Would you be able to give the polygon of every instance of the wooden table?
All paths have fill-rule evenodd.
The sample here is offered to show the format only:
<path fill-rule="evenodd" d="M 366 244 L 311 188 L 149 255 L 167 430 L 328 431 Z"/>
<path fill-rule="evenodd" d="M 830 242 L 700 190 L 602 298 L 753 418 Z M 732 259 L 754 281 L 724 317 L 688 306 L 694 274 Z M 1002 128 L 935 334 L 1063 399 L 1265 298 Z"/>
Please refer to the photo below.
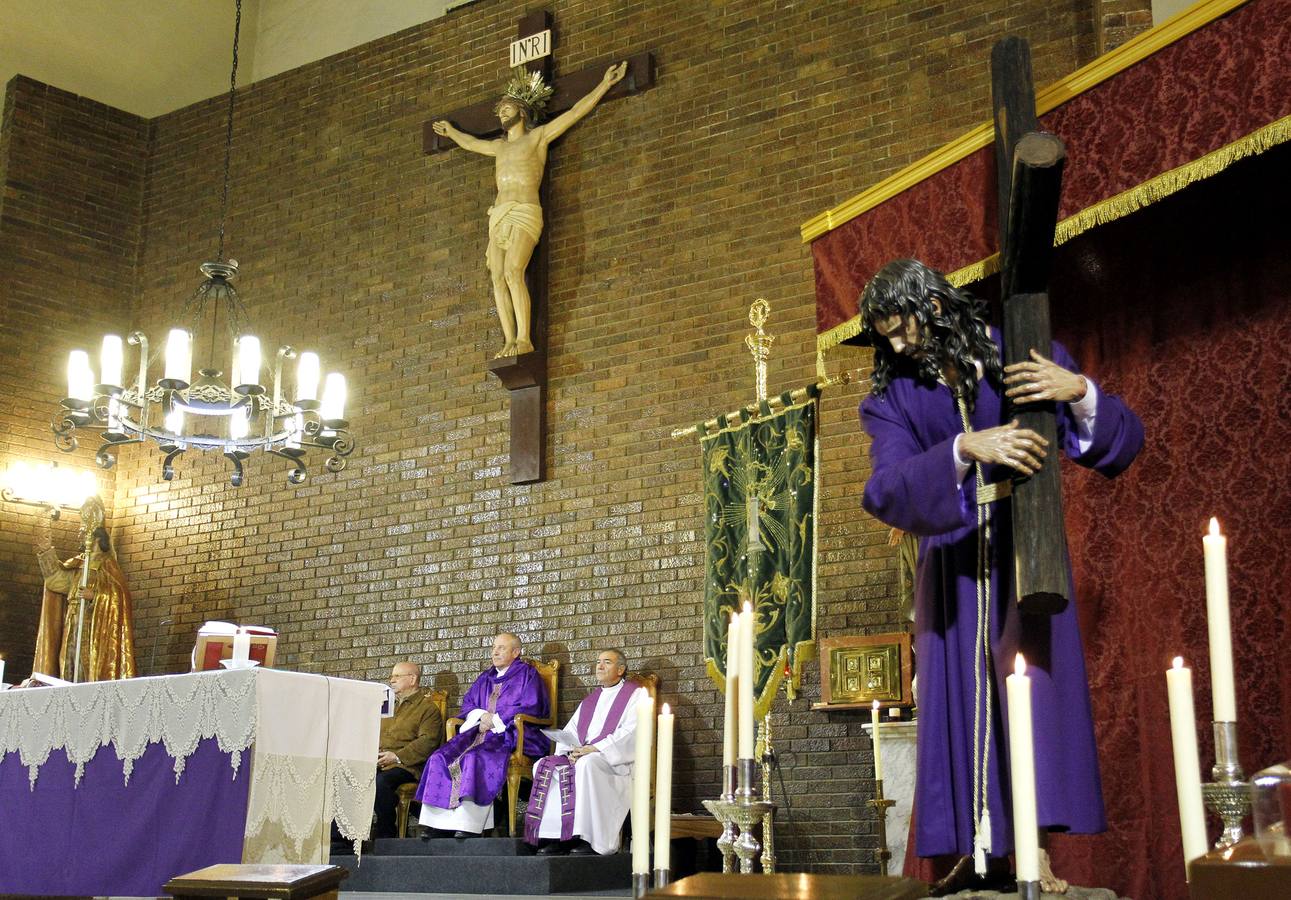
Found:
<path fill-rule="evenodd" d="M 1291 864 L 1284 863 L 1278 864 L 1270 863 L 1253 837 L 1246 837 L 1228 850 L 1211 852 L 1193 862 L 1190 871 L 1189 889 L 1192 900 L 1223 900 L 1228 897 L 1243 900 L 1285 900 L 1291 896 Z"/>
<path fill-rule="evenodd" d="M 741 874 L 701 873 L 680 880 L 662 889 L 651 891 L 649 897 L 682 897 L 709 900 L 845 900 L 910 900 L 927 897 L 927 885 L 914 879 L 870 876 L 778 873 L 772 875 L 758 874 Z"/>
<path fill-rule="evenodd" d="M 258 900 L 336 900 L 339 882 L 348 876 L 348 871 L 340 866 L 326 865 L 254 864 L 222 864 L 208 867 L 173 878 L 165 884 L 164 890 L 179 900 L 191 898 L 226 897 L 251 898 Z"/>

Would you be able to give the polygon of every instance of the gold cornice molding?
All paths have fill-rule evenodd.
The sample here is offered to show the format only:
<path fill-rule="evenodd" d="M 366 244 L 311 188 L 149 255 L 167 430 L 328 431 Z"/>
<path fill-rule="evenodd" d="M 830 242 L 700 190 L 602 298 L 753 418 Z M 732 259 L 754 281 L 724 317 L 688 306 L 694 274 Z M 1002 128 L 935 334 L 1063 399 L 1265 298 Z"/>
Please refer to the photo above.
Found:
<path fill-rule="evenodd" d="M 1036 99 L 1037 114 L 1041 116 L 1216 19 L 1245 4 L 1251 0 L 1203 0 L 1038 92 Z M 808 243 L 879 205 L 992 142 L 994 124 L 988 121 L 946 144 L 914 163 L 835 207 L 811 218 L 801 226 L 802 241 Z"/>

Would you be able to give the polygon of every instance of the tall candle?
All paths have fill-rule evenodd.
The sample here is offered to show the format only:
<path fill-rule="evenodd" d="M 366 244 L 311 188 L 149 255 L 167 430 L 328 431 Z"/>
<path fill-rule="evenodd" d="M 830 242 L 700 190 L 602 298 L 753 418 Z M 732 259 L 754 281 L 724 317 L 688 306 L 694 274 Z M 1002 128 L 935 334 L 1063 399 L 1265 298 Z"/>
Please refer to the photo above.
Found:
<path fill-rule="evenodd" d="M 1172 668 L 1166 672 L 1176 785 L 1185 867 L 1208 851 L 1208 842 L 1201 788 L 1201 781 L 1191 670 L 1183 665 L 1183 658 L 1175 657 Z"/>
<path fill-rule="evenodd" d="M 880 744 L 879 722 L 879 702 L 876 698 L 871 706 L 872 743 L 873 747 L 875 780 L 880 782 L 883 778 Z"/>
<path fill-rule="evenodd" d="M 633 788 L 631 814 L 632 820 L 632 870 L 634 874 L 650 874 L 649 862 L 651 757 L 653 742 L 654 718 L 654 701 L 643 688 L 642 694 L 635 704 L 636 722 L 633 773 Z"/>
<path fill-rule="evenodd" d="M 4 684 L 4 675 L 5 661 L 3 657 L 0 657 L 0 684 Z"/>
<path fill-rule="evenodd" d="M 1039 853 L 1032 725 L 1031 680 L 1025 673 L 1026 668 L 1023 656 L 1019 652 L 1015 660 L 1015 673 L 1007 677 L 1007 689 L 1013 820 L 1017 881 L 1039 882 Z"/>
<path fill-rule="evenodd" d="M 1234 684 L 1226 554 L 1226 537 L 1220 532 L 1217 520 L 1212 517 L 1209 524 L 1209 533 L 1203 537 L 1208 632 L 1214 721 L 1233 722 L 1237 721 Z"/>
<path fill-rule="evenodd" d="M 728 633 L 726 647 L 726 670 L 723 744 L 723 767 L 729 767 L 735 765 L 735 754 L 737 738 L 737 702 L 739 631 L 740 616 L 733 612 L 728 627 Z"/>
<path fill-rule="evenodd" d="M 754 654 L 754 641 L 755 627 L 754 616 L 751 604 L 745 603 L 739 628 L 738 723 L 738 758 L 743 759 L 752 759 L 754 755 L 754 705 L 753 696 L 756 673 L 756 660 Z"/>
<path fill-rule="evenodd" d="M 658 742 L 656 766 L 654 867 L 656 871 L 670 869 L 671 790 L 672 784 L 672 755 L 674 718 L 668 704 L 664 703 L 658 718 Z"/>
<path fill-rule="evenodd" d="M 238 628 L 233 638 L 232 647 L 232 659 L 236 662 L 245 662 L 249 660 L 250 639 L 250 635 L 244 628 Z"/>

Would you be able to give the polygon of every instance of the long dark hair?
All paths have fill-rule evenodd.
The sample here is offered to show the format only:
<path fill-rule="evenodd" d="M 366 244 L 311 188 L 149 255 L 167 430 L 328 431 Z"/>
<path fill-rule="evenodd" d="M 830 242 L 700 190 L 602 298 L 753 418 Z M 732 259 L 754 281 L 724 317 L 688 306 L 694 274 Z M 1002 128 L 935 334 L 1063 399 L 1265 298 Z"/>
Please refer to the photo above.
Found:
<path fill-rule="evenodd" d="M 975 361 L 981 361 L 987 379 L 999 386 L 1003 375 L 998 348 L 990 336 L 987 321 L 988 310 L 985 301 L 950 284 L 943 274 L 914 259 L 900 259 L 888 263 L 870 280 L 862 293 L 859 304 L 863 325 L 862 340 L 875 348 L 871 393 L 881 397 L 893 379 L 903 374 L 934 383 L 941 376 L 943 367 L 952 364 L 958 373 L 960 389 L 969 408 L 974 407 L 979 381 Z M 895 353 L 889 341 L 876 331 L 874 322 L 900 315 L 902 321 L 913 316 L 927 353 L 918 359 Z M 933 307 L 934 298 L 940 303 L 940 313 Z"/>

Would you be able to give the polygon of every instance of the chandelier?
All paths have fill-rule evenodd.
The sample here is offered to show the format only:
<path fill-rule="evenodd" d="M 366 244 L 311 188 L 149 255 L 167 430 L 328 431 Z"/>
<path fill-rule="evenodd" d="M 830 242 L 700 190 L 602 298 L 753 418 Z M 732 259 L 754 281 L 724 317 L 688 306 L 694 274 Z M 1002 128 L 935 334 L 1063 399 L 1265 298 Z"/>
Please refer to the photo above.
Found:
<path fill-rule="evenodd" d="M 333 371 L 322 380 L 319 355 L 281 345 L 270 366 L 264 366 L 259 339 L 251 333 L 247 312 L 232 282 L 238 271 L 237 261 L 224 256 L 241 9 L 241 0 L 237 0 L 228 106 L 219 241 L 216 260 L 199 266 L 204 280 L 185 303 L 179 325 L 169 330 L 162 358 L 162 377 L 149 384 L 149 341 L 142 331 L 131 332 L 125 340 L 112 333 L 103 338 L 97 375 L 85 350 L 72 350 L 68 362 L 68 392 L 52 425 L 57 448 L 69 453 L 78 447 L 77 430 L 99 430 L 102 442 L 94 458 L 105 469 L 115 465 L 117 447 L 153 441 L 164 455 L 162 474 L 167 482 L 174 477 L 176 460 L 188 450 L 219 451 L 230 461 L 232 486 L 243 485 L 243 462 L 255 451 L 263 451 L 289 461 L 288 482 L 300 485 L 306 478 L 306 454 L 310 448 L 327 450 L 326 470 L 339 473 L 355 447 L 343 414 L 347 391 L 344 376 Z M 139 347 L 137 377 L 130 387 L 123 383 L 125 344 Z M 290 396 L 283 390 L 283 367 L 287 360 L 296 360 L 294 388 Z M 192 368 L 195 346 L 204 348 L 206 356 L 194 379 Z M 217 363 L 217 354 L 228 349 L 228 383 Z"/>

